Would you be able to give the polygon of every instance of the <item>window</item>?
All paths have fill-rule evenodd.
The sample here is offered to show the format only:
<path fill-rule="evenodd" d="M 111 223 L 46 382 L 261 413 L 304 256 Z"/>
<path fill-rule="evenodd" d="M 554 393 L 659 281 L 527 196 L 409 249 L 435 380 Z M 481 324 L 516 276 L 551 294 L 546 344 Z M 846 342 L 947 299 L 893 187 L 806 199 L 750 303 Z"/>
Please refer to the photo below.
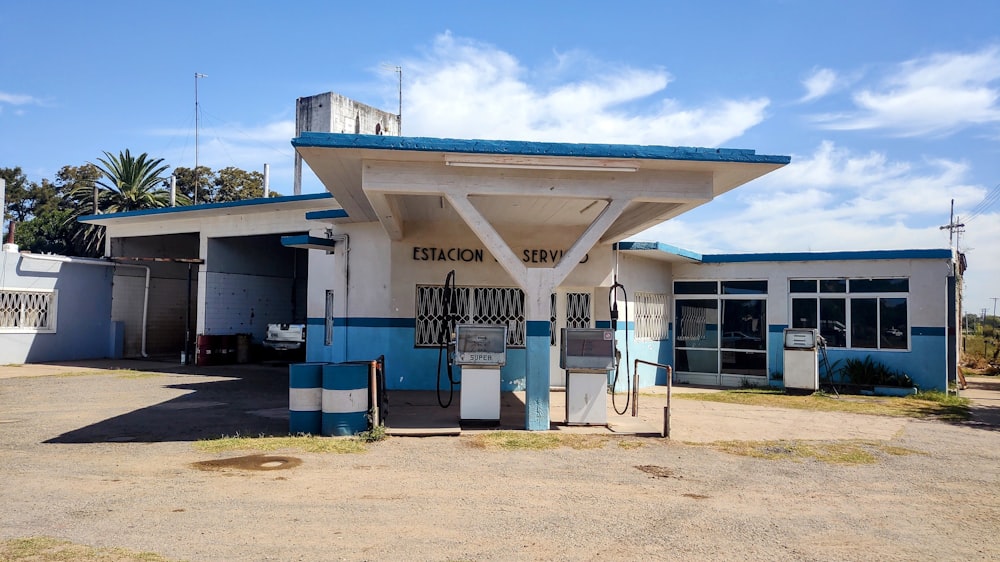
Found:
<path fill-rule="evenodd" d="M 736 280 L 732 281 L 675 281 L 675 366 L 678 372 L 685 372 L 721 375 L 767 376 L 767 318 L 766 311 L 767 281 Z"/>
<path fill-rule="evenodd" d="M 457 311 L 457 323 L 469 323 L 499 325 L 506 325 L 508 329 L 507 347 L 525 347 L 524 295 L 520 288 L 498 287 L 454 287 L 455 307 Z M 439 334 L 445 318 L 444 299 L 444 287 L 439 285 L 418 285 L 416 297 L 415 332 L 415 346 L 420 347 L 433 347 L 439 345 Z"/>
<path fill-rule="evenodd" d="M 669 312 L 668 306 L 669 300 L 668 295 L 658 293 L 636 292 L 634 297 L 636 310 L 635 315 L 635 338 L 641 340 L 666 340 L 669 336 Z"/>
<path fill-rule="evenodd" d="M 789 290 L 791 294 L 791 328 L 818 328 L 828 347 L 868 349 L 908 349 L 908 337 L 909 331 L 907 306 L 908 278 L 886 278 L 882 279 L 845 279 L 789 280 Z"/>
<path fill-rule="evenodd" d="M 565 296 L 566 302 L 566 317 L 565 328 L 592 328 L 591 307 L 591 292 L 567 292 Z M 554 292 L 550 297 L 550 346 L 557 346 L 557 327 L 558 320 L 557 311 L 557 296 Z"/>
<path fill-rule="evenodd" d="M 7 332 L 21 332 L 52 333 L 56 332 L 56 316 L 57 290 L 42 291 L 38 290 L 4 289 L 0 291 L 0 331 Z"/>

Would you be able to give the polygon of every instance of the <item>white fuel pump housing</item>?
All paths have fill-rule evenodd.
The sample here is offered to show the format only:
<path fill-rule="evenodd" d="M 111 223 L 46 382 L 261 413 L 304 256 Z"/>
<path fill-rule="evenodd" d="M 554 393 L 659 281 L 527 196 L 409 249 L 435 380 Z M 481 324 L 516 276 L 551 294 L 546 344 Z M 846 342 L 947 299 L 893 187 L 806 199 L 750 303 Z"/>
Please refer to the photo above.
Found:
<path fill-rule="evenodd" d="M 499 424 L 500 416 L 500 398 L 501 378 L 500 369 L 506 362 L 507 325 L 496 325 L 460 324 L 456 326 L 454 348 L 454 364 L 462 367 L 460 403 L 460 417 L 462 422 L 489 425 Z"/>

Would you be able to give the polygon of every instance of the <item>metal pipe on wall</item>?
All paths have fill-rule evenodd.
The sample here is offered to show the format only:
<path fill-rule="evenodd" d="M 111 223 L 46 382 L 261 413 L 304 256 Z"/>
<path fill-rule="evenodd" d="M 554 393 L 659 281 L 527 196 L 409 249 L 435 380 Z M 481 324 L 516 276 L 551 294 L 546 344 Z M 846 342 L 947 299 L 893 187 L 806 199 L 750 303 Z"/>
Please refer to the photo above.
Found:
<path fill-rule="evenodd" d="M 110 267 L 126 267 L 141 268 L 145 270 L 145 281 L 142 319 L 141 342 L 141 355 L 145 358 L 149 357 L 146 351 L 147 321 L 148 306 L 150 283 L 150 267 L 136 264 L 124 264 L 101 260 L 82 258 L 76 258 L 64 256 L 37 254 L 23 254 L 24 257 L 40 260 L 83 265 L 88 265 Z"/>

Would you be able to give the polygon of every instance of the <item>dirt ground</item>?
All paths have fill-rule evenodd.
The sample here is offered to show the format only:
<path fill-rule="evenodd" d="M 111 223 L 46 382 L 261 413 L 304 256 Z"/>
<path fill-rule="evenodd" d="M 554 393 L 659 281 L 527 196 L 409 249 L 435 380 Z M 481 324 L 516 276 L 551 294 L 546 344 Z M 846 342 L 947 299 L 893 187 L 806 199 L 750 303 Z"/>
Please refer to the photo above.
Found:
<path fill-rule="evenodd" d="M 217 465 L 252 452 L 202 453 L 192 445 L 199 438 L 286 432 L 287 380 L 274 370 L 197 374 L 185 371 L 124 375 L 98 370 L 66 377 L 51 374 L 79 369 L 55 368 L 48 376 L 0 378 L 0 539 L 45 535 L 93 546 L 116 546 L 191 561 L 274 560 L 948 560 L 1000 560 L 1000 427 L 980 420 L 965 424 L 893 419 L 896 429 L 882 440 L 900 454 L 881 453 L 875 464 L 847 465 L 730 456 L 700 441 L 612 436 L 602 448 L 587 450 L 503 451 L 471 447 L 472 437 L 394 437 L 371 446 L 367 453 L 346 455 L 282 451 L 272 454 L 294 459 L 252 470 Z M 726 410 L 701 411 L 698 402 L 677 401 L 671 423 L 679 435 L 696 426 L 695 434 L 727 441 Z M 739 426 L 756 424 L 743 408 L 735 418 Z M 859 426 L 878 425 L 881 420 L 849 415 Z M 828 430 L 834 434 L 844 418 L 834 417 Z M 783 413 L 761 408 L 773 421 Z"/>

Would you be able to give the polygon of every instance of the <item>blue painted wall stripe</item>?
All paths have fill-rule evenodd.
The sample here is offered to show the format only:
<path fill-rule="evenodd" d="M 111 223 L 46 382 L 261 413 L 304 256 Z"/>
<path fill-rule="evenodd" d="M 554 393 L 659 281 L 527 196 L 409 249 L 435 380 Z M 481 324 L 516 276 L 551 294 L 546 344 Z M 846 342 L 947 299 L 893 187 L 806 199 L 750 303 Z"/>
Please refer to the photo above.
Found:
<path fill-rule="evenodd" d="M 945 336 L 948 330 L 944 327 L 911 327 L 911 335 L 916 336 Z"/>
<path fill-rule="evenodd" d="M 550 322 L 546 321 L 526 321 L 526 337 L 541 336 L 548 337 L 550 334 Z"/>

